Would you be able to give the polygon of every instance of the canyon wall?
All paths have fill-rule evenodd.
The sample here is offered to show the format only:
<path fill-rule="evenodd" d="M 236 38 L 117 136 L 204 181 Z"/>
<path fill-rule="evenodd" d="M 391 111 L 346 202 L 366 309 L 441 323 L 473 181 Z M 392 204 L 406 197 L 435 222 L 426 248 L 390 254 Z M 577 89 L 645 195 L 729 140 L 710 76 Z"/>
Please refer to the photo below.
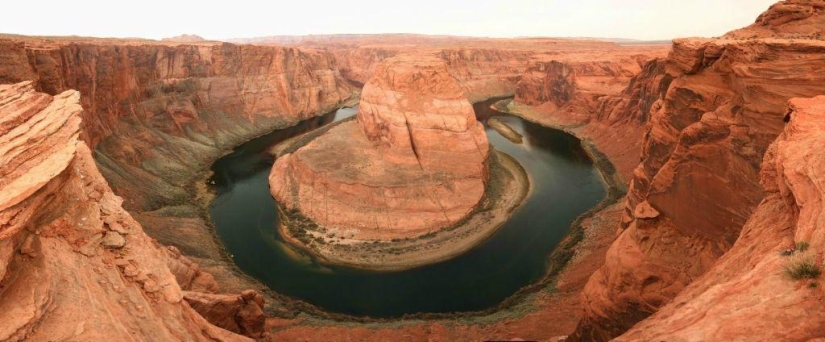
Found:
<path fill-rule="evenodd" d="M 233 264 L 224 253 L 197 202 L 208 201 L 203 180 L 195 179 L 217 158 L 231 148 L 251 138 L 332 110 L 357 97 L 357 90 L 340 76 L 334 57 L 328 53 L 296 48 L 205 43 L 184 45 L 171 45 L 148 41 L 96 39 L 62 39 L 20 37 L 0 41 L 0 82 L 4 83 L 32 80 L 36 89 L 53 95 L 73 88 L 81 93 L 83 127 L 81 137 L 93 148 L 95 161 L 115 193 L 125 198 L 124 206 L 141 223 L 148 234 L 165 245 L 175 246 L 209 272 L 229 291 L 237 293 L 248 288 L 264 289 L 248 278 L 238 277 Z"/>
<path fill-rule="evenodd" d="M 503 39 L 439 36 L 401 35 L 358 35 L 286 37 L 266 37 L 252 40 L 262 44 L 283 44 L 310 47 L 326 50 L 335 56 L 342 75 L 355 83 L 364 84 L 369 80 L 383 60 L 399 55 L 427 55 L 439 57 L 446 62 L 451 73 L 459 82 L 472 103 L 490 98 L 512 95 L 516 89 L 516 85 L 525 71 L 536 62 L 562 58 L 577 59 L 595 55 L 610 56 L 614 53 L 624 54 L 628 51 L 638 51 L 644 54 L 652 49 L 648 46 L 625 47 L 606 41 L 541 38 Z"/>
<path fill-rule="evenodd" d="M 153 209 L 186 195 L 181 188 L 203 165 L 233 146 L 252 137 L 331 110 L 352 96 L 354 89 L 341 79 L 333 58 L 328 54 L 291 48 L 239 46 L 229 44 L 177 45 L 51 44 L 29 41 L 23 50 L 19 42 L 10 54 L 18 61 L 23 60 L 19 54 L 24 52 L 28 64 L 14 64 L 15 70 L 30 70 L 7 80 L 13 82 L 32 78 L 39 90 L 53 94 L 69 89 L 81 91 L 84 114 L 84 138 L 96 151 L 96 158 L 116 192 L 127 197 L 127 209 Z"/>
<path fill-rule="evenodd" d="M 733 247 L 719 259 L 705 275 L 697 279 L 666 306 L 619 338 L 620 341 L 689 341 L 734 340 L 807 341 L 825 337 L 825 311 L 821 305 L 825 297 L 818 277 L 793 276 L 789 273 L 808 264 L 820 269 L 823 264 L 822 253 L 825 246 L 825 204 L 823 200 L 825 196 L 825 154 L 822 149 L 825 144 L 825 95 L 814 98 L 798 98 L 790 101 L 789 122 L 776 141 L 767 149 L 760 174 L 760 182 L 765 192 L 764 198 L 747 221 Z"/>
<path fill-rule="evenodd" d="M 632 171 L 638 163 L 642 140 L 639 131 L 643 129 L 648 119 L 650 109 L 671 80 L 661 75 L 662 64 L 659 58 L 665 56 L 669 48 L 665 45 L 647 45 L 611 49 L 581 55 L 577 54 L 553 56 L 551 60 L 535 62 L 519 79 L 514 99 L 499 109 L 517 114 L 530 120 L 568 131 L 583 139 L 586 145 L 593 144 L 610 159 L 616 170 L 614 175 L 616 186 L 623 187 L 632 176 Z"/>
<path fill-rule="evenodd" d="M 114 195 L 94 163 L 91 151 L 81 139 L 80 93 L 69 90 L 54 96 L 36 92 L 31 81 L 13 85 L 0 85 L 0 226 L 0 341 L 89 340 L 134 340 L 251 341 L 247 338 L 213 326 L 198 314 L 184 299 L 183 290 L 209 291 L 216 288 L 214 280 L 196 269 L 183 257 L 172 258 L 170 251 L 147 236 L 136 221 L 121 207 L 122 199 Z M 245 333 L 260 337 L 264 325 L 260 324 Z"/>
<path fill-rule="evenodd" d="M 641 103 L 658 96 L 651 108 L 641 156 L 642 162 L 633 173 L 618 237 L 608 252 L 604 266 L 592 276 L 583 293 L 585 313 L 571 340 L 606 340 L 617 336 L 660 308 L 708 271 L 736 242 L 744 225 L 765 195 L 759 176 L 761 163 L 769 145 L 782 131 L 787 112 L 787 101 L 792 97 L 807 97 L 825 94 L 825 43 L 812 39 L 789 39 L 780 35 L 769 38 L 740 38 L 741 31 L 735 31 L 728 36 L 717 39 L 682 39 L 674 41 L 673 50 L 668 58 L 658 62 L 657 78 L 667 81 L 634 95 L 629 100 Z M 818 2 L 789 1 L 773 7 L 757 23 L 760 27 L 770 24 L 804 26 L 822 30 L 817 21 L 805 26 L 791 21 L 763 21 L 779 9 L 787 16 L 788 5 L 805 13 L 821 6 Z M 783 32 L 782 27 L 775 27 L 771 32 Z"/>
<path fill-rule="evenodd" d="M 493 97 L 512 95 L 519 78 L 535 56 L 541 54 L 541 51 L 531 50 L 512 50 L 495 47 L 481 48 L 436 48 L 430 47 L 418 48 L 406 46 L 365 46 L 367 47 L 343 48 L 331 50 L 340 66 L 342 75 L 358 83 L 364 84 L 375 74 L 376 70 L 383 60 L 400 55 L 427 55 L 436 56 L 446 62 L 451 73 L 459 82 L 470 102 L 477 102 Z"/>

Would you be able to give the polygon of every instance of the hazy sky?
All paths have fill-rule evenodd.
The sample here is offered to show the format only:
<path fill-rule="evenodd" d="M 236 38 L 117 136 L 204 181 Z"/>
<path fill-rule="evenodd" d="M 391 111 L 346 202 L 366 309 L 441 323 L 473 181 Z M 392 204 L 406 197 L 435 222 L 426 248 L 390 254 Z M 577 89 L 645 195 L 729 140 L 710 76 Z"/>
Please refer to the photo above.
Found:
<path fill-rule="evenodd" d="M 128 2 L 79 0 L 40 0 L 36 1 L 9 1 L 2 5 L 3 16 L 0 20 L 0 32 L 33 35 L 72 35 L 110 37 L 140 37 L 157 39 L 185 33 L 194 33 L 209 39 L 224 39 L 242 37 L 342 33 L 412 33 L 504 37 L 527 36 L 569 37 L 606 37 L 656 40 L 690 36 L 717 36 L 733 29 L 748 25 L 775 0 L 483 0 L 466 1 L 438 0 L 375 1 L 357 0 L 318 1 L 306 0 L 274 1 L 228 0 L 216 5 L 210 1 L 142 0 Z"/>

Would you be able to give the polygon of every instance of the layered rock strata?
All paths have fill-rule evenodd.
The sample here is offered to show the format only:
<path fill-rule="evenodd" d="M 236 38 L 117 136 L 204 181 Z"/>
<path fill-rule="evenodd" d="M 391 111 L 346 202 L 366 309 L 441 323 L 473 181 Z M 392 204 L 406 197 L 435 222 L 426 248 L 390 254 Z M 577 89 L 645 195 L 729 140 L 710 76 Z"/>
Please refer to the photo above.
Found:
<path fill-rule="evenodd" d="M 400 58 L 386 60 L 363 90 L 357 122 L 347 122 L 330 130 L 302 148 L 277 160 L 270 176 L 272 195 L 288 210 L 294 210 L 318 224 L 337 231 L 343 236 L 358 240 L 386 240 L 419 236 L 454 225 L 469 215 L 484 195 L 489 147 L 482 125 L 476 120 L 472 107 L 442 61 L 435 58 Z"/>
<path fill-rule="evenodd" d="M 383 60 L 402 54 L 413 54 L 437 56 L 446 62 L 452 75 L 458 80 L 471 103 L 495 97 L 513 95 L 524 72 L 537 62 L 546 62 L 551 60 L 568 61 L 589 61 L 594 59 L 609 60 L 618 56 L 660 54 L 666 53 L 666 44 L 619 45 L 611 42 L 583 39 L 526 38 L 505 39 L 397 34 L 379 34 L 374 35 L 286 36 L 265 37 L 240 41 L 263 44 L 292 45 L 317 48 L 327 50 L 335 56 L 343 77 L 363 85 L 369 80 Z"/>
<path fill-rule="evenodd" d="M 93 148 L 96 162 L 116 193 L 125 198 L 124 207 L 132 213 L 150 235 L 167 245 L 173 245 L 214 275 L 225 288 L 238 292 L 257 285 L 237 276 L 231 261 L 226 257 L 204 217 L 199 201 L 207 202 L 206 190 L 194 186 L 201 183 L 202 172 L 217 158 L 236 145 L 251 138 L 329 111 L 358 94 L 340 75 L 333 56 L 327 53 L 295 48 L 251 46 L 211 43 L 174 45 L 155 42 L 96 39 L 48 39 L 17 37 L 9 40 L 0 39 L 0 83 L 33 80 L 36 89 L 53 95 L 74 88 L 81 92 L 83 127 L 81 137 Z"/>
<path fill-rule="evenodd" d="M 660 95 L 651 108 L 641 156 L 642 162 L 634 171 L 617 240 L 608 252 L 605 265 L 593 275 L 583 293 L 585 310 L 584 317 L 572 339 L 605 340 L 617 336 L 667 303 L 706 272 L 733 246 L 746 222 L 765 195 L 759 176 L 760 165 L 769 145 L 782 130 L 787 112 L 786 102 L 792 97 L 808 97 L 825 93 L 824 65 L 825 43 L 819 40 L 767 38 L 739 39 L 736 32 L 719 39 L 684 39 L 675 41 L 670 56 L 659 63 L 659 78 L 668 81 L 652 93 Z M 797 21 L 778 21 L 772 31 L 783 32 L 783 24 L 807 26 Z M 794 8 L 808 8 L 800 2 L 790 1 L 780 5 L 800 5 Z M 638 97 L 649 98 L 651 92 L 642 92 Z M 778 9 L 775 5 L 766 15 L 770 16 Z M 816 26 L 816 20 L 807 23 Z"/>
<path fill-rule="evenodd" d="M 135 340 L 246 341 L 250 339 L 213 326 L 183 300 L 184 296 L 178 277 L 201 290 L 214 287 L 214 281 L 191 266 L 185 258 L 171 258 L 167 250 L 145 235 L 139 224 L 121 207 L 122 199 L 114 195 L 95 165 L 90 149 L 80 140 L 81 126 L 80 93 L 69 90 L 54 96 L 36 92 L 31 81 L 12 85 L 0 85 L 0 225 L 0 340 L 9 341 L 86 340 Z"/>
<path fill-rule="evenodd" d="M 825 214 L 823 202 L 825 195 L 825 153 L 821 150 L 825 143 L 825 96 L 807 99 L 798 98 L 790 101 L 789 122 L 780 136 L 766 151 L 760 175 L 760 182 L 766 194 L 745 224 L 735 244 L 713 266 L 705 275 L 697 279 L 666 306 L 619 338 L 620 341 L 761 340 L 805 341 L 822 338 L 825 330 L 825 311 L 822 307 L 824 297 L 819 276 L 791 276 L 792 272 L 805 265 L 818 269 L 823 267 L 822 252 L 825 247 Z"/>
<path fill-rule="evenodd" d="M 497 108 L 545 125 L 563 129 L 582 138 L 586 145 L 595 145 L 615 166 L 615 183 L 623 187 L 632 176 L 632 171 L 638 163 L 638 156 L 641 151 L 642 137 L 639 133 L 648 120 L 648 113 L 662 88 L 666 88 L 669 80 L 659 76 L 660 63 L 655 58 L 665 56 L 667 50 L 661 46 L 651 46 L 644 49 L 620 51 L 608 55 L 600 54 L 557 59 L 536 63 L 523 74 L 518 83 L 514 99 L 497 104 Z"/>

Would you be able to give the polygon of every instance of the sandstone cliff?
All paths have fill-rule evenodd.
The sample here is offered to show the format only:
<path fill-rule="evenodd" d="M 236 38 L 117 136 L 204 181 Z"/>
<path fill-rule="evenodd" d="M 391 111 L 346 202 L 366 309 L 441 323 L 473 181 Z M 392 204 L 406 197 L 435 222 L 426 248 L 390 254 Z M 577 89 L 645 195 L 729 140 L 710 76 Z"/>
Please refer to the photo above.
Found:
<path fill-rule="evenodd" d="M 186 264 L 187 260 L 170 258 L 167 250 L 144 234 L 139 224 L 121 207 L 122 199 L 114 195 L 95 165 L 89 148 L 80 139 L 81 114 L 80 93 L 68 90 L 55 96 L 35 92 L 31 81 L 12 85 L 0 85 L 0 253 L 0 341 L 89 340 L 160 340 L 237 341 L 249 339 L 212 326 L 186 303 L 178 280 L 200 284 L 199 289 L 211 288 L 214 282 Z M 179 270 L 174 274 L 169 267 Z"/>
<path fill-rule="evenodd" d="M 93 149 L 97 164 L 116 194 L 125 197 L 124 205 L 152 236 L 164 244 L 176 246 L 215 276 L 226 290 L 239 292 L 257 285 L 234 275 L 232 262 L 227 260 L 195 202 L 194 178 L 227 150 L 251 138 L 333 109 L 356 94 L 356 90 L 340 77 L 333 55 L 322 52 L 293 48 L 206 43 L 173 46 L 155 42 L 96 39 L 58 40 L 23 37 L 0 41 L 0 83 L 34 80 L 35 88 L 52 95 L 74 88 L 81 93 L 83 128 L 81 136 Z"/>
<path fill-rule="evenodd" d="M 737 241 L 743 226 L 765 194 L 759 182 L 759 168 L 768 146 L 782 130 L 788 99 L 795 96 L 807 97 L 825 93 L 825 77 L 823 73 L 825 43 L 815 40 L 799 40 L 764 38 L 744 40 L 722 38 L 676 40 L 668 58 L 659 62 L 658 72 L 662 87 L 649 89 L 633 96 L 630 101 L 643 102 L 651 97 L 651 89 L 658 99 L 652 104 L 641 156 L 642 162 L 633 173 L 618 237 L 609 251 L 604 266 L 592 276 L 583 293 L 584 317 L 572 339 L 605 340 L 620 334 L 667 303 L 691 283 L 703 275 Z"/>
<path fill-rule="evenodd" d="M 128 196 L 127 207 L 134 209 L 157 208 L 160 204 L 185 195 L 180 187 L 192 177 L 194 166 L 201 166 L 230 147 L 246 139 L 327 111 L 351 97 L 354 89 L 340 78 L 334 59 L 328 54 L 291 48 L 207 44 L 170 46 L 159 44 L 132 45 L 103 42 L 96 44 L 55 43 L 33 39 L 0 42 L 0 68 L 15 71 L 2 74 L 4 83 L 34 80 L 37 89 L 54 94 L 73 88 L 84 94 L 81 100 L 84 110 L 84 138 L 97 152 L 97 158 L 117 192 Z"/>
<path fill-rule="evenodd" d="M 821 306 L 825 297 L 818 279 L 795 279 L 787 272 L 806 263 L 820 270 L 823 266 L 822 252 L 825 247 L 825 213 L 823 203 L 825 196 L 825 153 L 821 150 L 825 143 L 825 95 L 810 99 L 794 99 L 790 101 L 789 122 L 780 136 L 767 150 L 762 167 L 760 181 L 766 195 L 745 224 L 734 246 L 703 276 L 697 279 L 666 306 L 619 338 L 623 341 L 698 341 L 721 340 L 806 341 L 825 337 L 825 309 Z"/>
<path fill-rule="evenodd" d="M 516 86 L 525 70 L 536 62 L 554 59 L 589 59 L 593 56 L 611 56 L 615 54 L 625 55 L 630 51 L 648 52 L 656 49 L 649 46 L 623 47 L 613 43 L 590 40 L 565 40 L 544 38 L 526 39 L 503 39 L 439 36 L 399 35 L 342 35 L 336 36 L 278 37 L 267 37 L 254 41 L 262 43 L 293 44 L 327 50 L 334 55 L 343 76 L 356 83 L 363 84 L 369 80 L 383 60 L 402 54 L 429 55 L 443 59 L 448 65 L 450 72 L 459 82 L 472 103 L 490 98 L 511 95 L 515 92 Z"/>
<path fill-rule="evenodd" d="M 484 195 L 489 147 L 485 134 L 461 88 L 439 58 L 416 56 L 391 58 L 383 62 L 363 91 L 357 122 L 347 122 L 332 129 L 297 151 L 277 160 L 270 176 L 271 189 L 274 197 L 289 210 L 296 210 L 317 224 L 345 232 L 345 236 L 360 240 L 385 240 L 417 236 L 451 226 L 469 215 Z"/>
<path fill-rule="evenodd" d="M 513 112 L 530 120 L 569 131 L 584 139 L 586 144 L 593 144 L 610 159 L 616 169 L 615 182 L 621 188 L 630 180 L 641 150 L 642 137 L 639 133 L 647 122 L 649 110 L 662 91 L 668 87 L 670 79 L 660 76 L 661 63 L 657 58 L 666 56 L 668 48 L 665 44 L 615 48 L 590 53 L 555 56 L 551 60 L 536 62 L 519 79 L 513 100 L 501 109 Z"/>

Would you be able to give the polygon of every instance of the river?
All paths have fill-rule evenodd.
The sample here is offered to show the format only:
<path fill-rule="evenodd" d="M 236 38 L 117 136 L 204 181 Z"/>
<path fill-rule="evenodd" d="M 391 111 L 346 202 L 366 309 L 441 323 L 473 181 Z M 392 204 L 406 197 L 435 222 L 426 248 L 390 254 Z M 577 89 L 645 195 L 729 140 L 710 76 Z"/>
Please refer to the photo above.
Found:
<path fill-rule="evenodd" d="M 210 213 L 220 238 L 240 268 L 248 274 L 260 280 L 276 292 L 313 304 L 327 311 L 359 316 L 382 317 L 399 317 L 405 314 L 477 311 L 494 307 L 523 287 L 542 279 L 547 267 L 548 256 L 568 232 L 572 221 L 605 198 L 606 190 L 593 163 L 574 136 L 489 109 L 496 99 L 475 104 L 476 117 L 484 123 L 489 140 L 495 148 L 512 156 L 520 162 L 530 177 L 534 189 L 507 223 L 488 240 L 465 254 L 444 262 L 401 272 L 374 272 L 320 264 L 312 258 L 288 247 L 276 229 L 278 220 L 274 201 L 270 195 L 267 180 L 274 158 L 267 152 L 268 148 L 286 139 L 356 114 L 358 108 L 345 108 L 247 142 L 216 162 L 212 168 L 217 196 L 210 206 Z M 514 144 L 486 126 L 486 119 L 495 115 L 525 137 L 523 144 Z"/>

